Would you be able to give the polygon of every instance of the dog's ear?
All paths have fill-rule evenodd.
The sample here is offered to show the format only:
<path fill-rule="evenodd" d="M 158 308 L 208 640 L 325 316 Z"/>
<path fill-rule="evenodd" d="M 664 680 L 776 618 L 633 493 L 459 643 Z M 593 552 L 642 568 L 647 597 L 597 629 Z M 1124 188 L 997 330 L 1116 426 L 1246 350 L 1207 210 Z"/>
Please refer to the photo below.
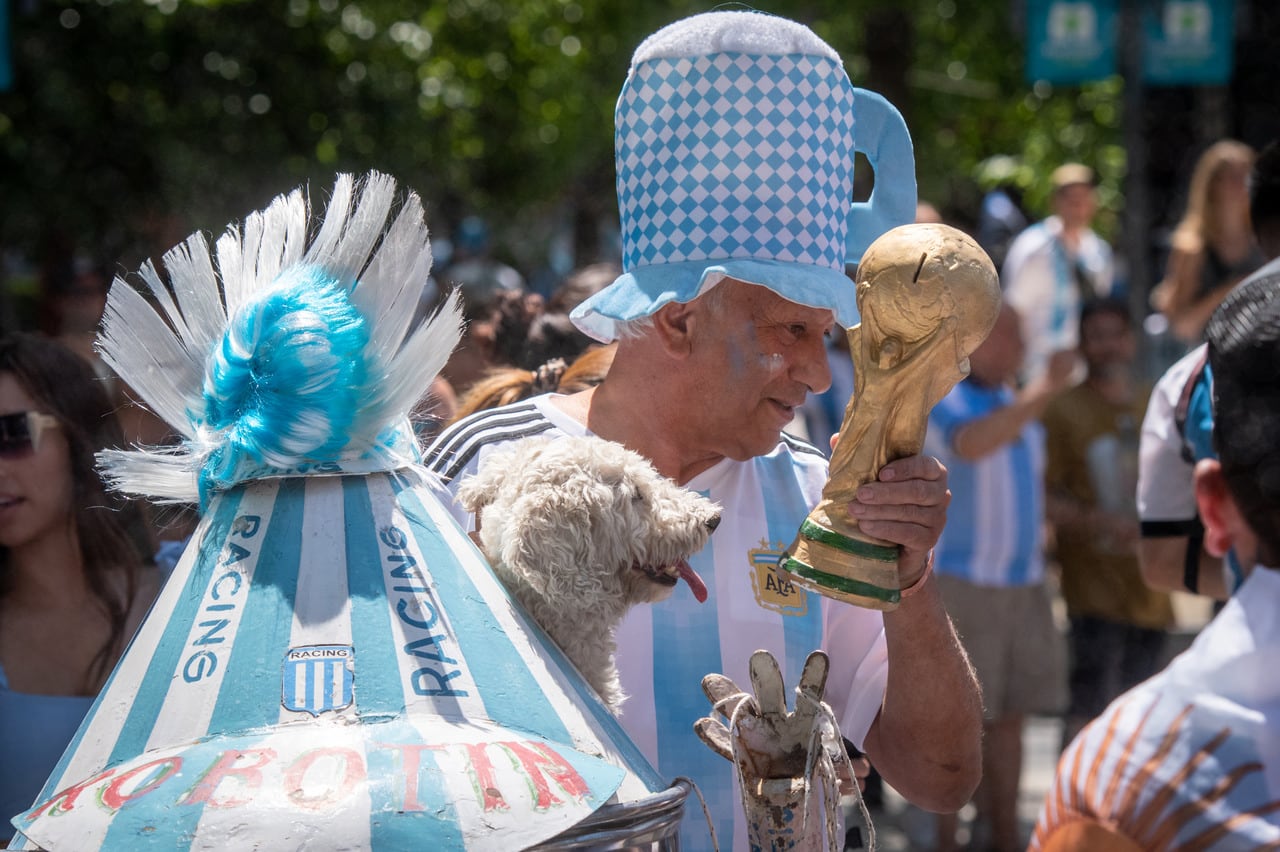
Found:
<path fill-rule="evenodd" d="M 475 474 L 464 478 L 458 488 L 456 498 L 459 504 L 466 510 L 473 513 L 478 513 L 495 498 L 497 491 L 496 484 L 492 484 L 492 480 L 499 477 L 487 475 L 488 471 L 495 468 L 491 465 L 482 465 L 481 469 Z"/>
<path fill-rule="evenodd" d="M 586 512 L 563 492 L 534 490 L 501 507 L 493 506 L 486 510 L 484 530 L 500 530 L 494 543 L 498 558 L 507 570 L 517 575 L 539 595 L 550 600 L 560 599 L 582 564 L 582 547 L 588 543 L 581 539 L 586 532 L 581 516 Z M 503 517 L 495 516 L 500 509 Z"/>

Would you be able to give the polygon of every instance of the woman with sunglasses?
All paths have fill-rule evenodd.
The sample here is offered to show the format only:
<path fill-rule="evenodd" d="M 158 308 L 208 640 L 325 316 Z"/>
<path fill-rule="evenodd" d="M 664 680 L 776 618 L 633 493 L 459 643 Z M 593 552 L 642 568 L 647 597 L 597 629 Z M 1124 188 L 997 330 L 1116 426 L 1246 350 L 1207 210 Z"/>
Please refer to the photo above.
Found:
<path fill-rule="evenodd" d="M 102 383 L 85 361 L 59 344 L 30 334 L 0 336 L 0 768 L 0 848 L 13 832 L 8 819 L 31 806 L 158 591 L 162 578 L 151 560 L 151 546 L 141 507 L 108 492 L 96 469 L 94 453 L 103 448 L 123 446 L 123 437 Z"/>

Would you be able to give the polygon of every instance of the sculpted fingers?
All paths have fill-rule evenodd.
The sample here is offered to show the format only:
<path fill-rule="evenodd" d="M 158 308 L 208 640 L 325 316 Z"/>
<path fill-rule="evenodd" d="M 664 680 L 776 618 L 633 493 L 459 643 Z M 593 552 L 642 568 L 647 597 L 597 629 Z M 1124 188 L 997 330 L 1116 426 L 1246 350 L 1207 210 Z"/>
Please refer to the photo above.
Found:
<path fill-rule="evenodd" d="M 728 760 L 733 761 L 733 753 L 731 738 L 727 727 L 716 719 L 708 717 L 704 717 L 697 720 L 694 724 L 694 729 L 699 738 L 717 754 Z"/>
<path fill-rule="evenodd" d="M 762 716 L 772 716 L 783 717 L 787 714 L 785 690 L 779 666 L 775 658 L 768 651 L 759 650 L 754 652 L 750 660 L 750 674 L 758 705 Z"/>
<path fill-rule="evenodd" d="M 721 674 L 714 673 L 703 676 L 702 685 L 704 693 L 711 703 L 715 711 L 720 713 L 727 719 L 732 717 L 739 703 L 748 698 L 733 680 Z"/>
<path fill-rule="evenodd" d="M 798 687 L 799 691 L 818 701 L 822 700 L 829 669 L 829 659 L 826 653 L 816 650 L 809 654 L 802 671 Z"/>

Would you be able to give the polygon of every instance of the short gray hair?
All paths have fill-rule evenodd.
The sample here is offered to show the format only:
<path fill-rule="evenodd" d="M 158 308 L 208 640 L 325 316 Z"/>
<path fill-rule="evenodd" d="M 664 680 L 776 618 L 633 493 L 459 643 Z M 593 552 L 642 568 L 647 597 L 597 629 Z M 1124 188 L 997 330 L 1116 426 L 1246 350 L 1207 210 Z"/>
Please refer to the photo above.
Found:
<path fill-rule="evenodd" d="M 654 313 L 626 321 L 618 321 L 615 326 L 616 340 L 641 338 L 649 334 L 654 328 Z M 723 284 L 731 279 L 723 277 L 708 289 L 702 292 L 689 303 L 700 302 L 710 313 L 717 314 L 721 312 L 728 290 Z"/>

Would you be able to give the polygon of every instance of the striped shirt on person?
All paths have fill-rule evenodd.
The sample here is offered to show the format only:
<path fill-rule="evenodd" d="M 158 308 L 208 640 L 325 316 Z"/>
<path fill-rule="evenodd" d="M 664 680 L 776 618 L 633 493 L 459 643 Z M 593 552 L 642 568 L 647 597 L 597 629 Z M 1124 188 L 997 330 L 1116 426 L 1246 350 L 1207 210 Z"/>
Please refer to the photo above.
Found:
<path fill-rule="evenodd" d="M 1026 424 L 1018 438 L 976 461 L 962 460 L 954 450 L 954 438 L 963 426 L 1013 403 L 1015 393 L 1006 386 L 987 388 L 968 378 L 958 384 L 931 412 L 924 453 L 935 456 L 947 467 L 952 498 L 947 523 L 935 551 L 935 570 L 982 586 L 1012 586 L 1038 584 L 1044 576 L 1042 529 L 1044 517 L 1043 487 L 1045 462 L 1044 429 L 1036 420 Z"/>
<path fill-rule="evenodd" d="M 755 649 L 768 649 L 778 659 L 788 691 L 795 685 L 807 654 L 822 647 L 832 659 L 825 700 L 833 706 L 844 736 L 860 746 L 882 702 L 887 675 L 887 653 L 880 613 L 841 604 L 791 585 L 776 569 L 777 557 L 792 541 L 801 522 L 818 499 L 827 474 L 827 461 L 817 449 L 784 433 L 773 452 L 744 462 L 725 458 L 685 485 L 722 505 L 722 521 L 706 547 L 689 561 L 709 588 L 708 600 L 700 605 L 683 585 L 662 603 L 633 608 L 618 630 L 617 666 L 627 698 L 620 723 L 664 778 L 691 777 L 706 798 L 721 849 L 740 848 L 747 837 L 731 765 L 699 741 L 692 723 L 711 709 L 699 686 L 704 675 L 721 672 L 749 690 L 748 662 Z M 485 454 L 500 444 L 529 437 L 589 434 L 585 427 L 559 410 L 549 395 L 472 415 L 449 428 L 428 448 L 424 463 L 452 489 L 483 461 Z M 709 849 L 711 843 L 701 808 L 689 802 L 682 831 L 682 849 Z M 474 528 L 474 520 L 456 504 L 449 507 L 466 529 Z"/>

